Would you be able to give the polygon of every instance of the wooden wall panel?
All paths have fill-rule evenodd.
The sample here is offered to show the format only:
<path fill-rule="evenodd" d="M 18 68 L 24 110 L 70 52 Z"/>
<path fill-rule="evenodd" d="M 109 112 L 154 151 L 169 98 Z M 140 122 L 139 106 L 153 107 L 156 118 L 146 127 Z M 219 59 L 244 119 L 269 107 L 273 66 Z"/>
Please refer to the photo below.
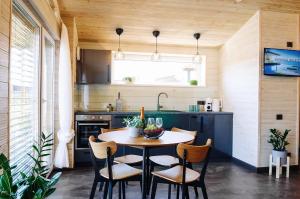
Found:
<path fill-rule="evenodd" d="M 0 153 L 4 153 L 4 154 L 8 155 L 8 146 L 9 142 L 8 129 L 8 82 L 9 76 L 8 72 L 9 62 L 9 42 L 11 14 L 11 0 L 0 0 Z"/>
<path fill-rule="evenodd" d="M 223 111 L 231 111 L 234 113 L 233 132 L 233 156 L 238 159 L 256 167 L 257 165 L 259 142 L 258 144 L 259 125 L 258 110 L 259 98 L 258 100 L 259 88 L 259 12 L 257 12 L 238 32 L 234 34 L 232 38 L 228 40 L 220 50 L 220 95 L 223 99 Z"/>
<path fill-rule="evenodd" d="M 299 112 L 299 78 L 283 77 L 273 77 L 261 75 L 260 102 L 260 129 L 260 153 L 259 166 L 264 167 L 268 165 L 268 157 L 272 149 L 272 145 L 266 142 L 270 134 L 269 129 L 272 128 L 277 128 L 281 130 L 288 129 L 292 129 L 289 139 L 290 145 L 288 146 L 288 150 L 292 155 L 292 164 L 298 164 L 298 156 L 299 116 L 298 118 Z M 269 47 L 272 48 L 280 48 L 285 49 L 287 40 L 294 43 L 294 49 L 299 49 L 299 14 L 294 14 L 280 13 L 267 11 L 263 11 L 261 14 L 261 56 L 263 53 L 263 48 Z M 276 114 L 283 114 L 283 120 L 276 120 Z M 263 57 L 261 57 L 261 62 L 263 62 Z"/>

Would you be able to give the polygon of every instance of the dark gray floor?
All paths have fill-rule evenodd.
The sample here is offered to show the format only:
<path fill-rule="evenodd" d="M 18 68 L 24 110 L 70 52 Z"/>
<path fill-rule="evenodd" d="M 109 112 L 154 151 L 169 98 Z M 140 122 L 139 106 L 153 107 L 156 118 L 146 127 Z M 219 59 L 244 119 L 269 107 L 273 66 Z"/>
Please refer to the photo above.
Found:
<path fill-rule="evenodd" d="M 246 169 L 229 162 L 222 163 L 210 163 L 206 179 L 206 183 L 208 191 L 208 195 L 210 199 L 300 199 L 300 174 L 296 171 L 292 171 L 289 180 L 282 176 L 280 179 L 276 180 L 274 176 L 270 177 L 266 174 L 259 174 L 251 172 Z M 91 168 L 83 168 L 70 171 L 65 171 L 57 186 L 57 191 L 49 199 L 84 199 L 89 197 L 90 190 L 93 179 L 93 172 Z M 128 199 L 139 199 L 141 196 L 139 185 L 131 181 L 126 190 L 126 195 Z M 158 186 L 156 198 L 159 199 L 163 199 L 167 198 L 167 185 L 162 184 Z M 114 198 L 118 198 L 117 187 L 114 187 Z M 190 198 L 195 198 L 194 193 L 190 188 Z M 99 192 L 94 198 L 100 198 Z M 172 198 L 175 198 L 175 189 L 172 194 L 173 194 Z M 198 198 L 202 198 L 202 194 L 201 196 Z"/>

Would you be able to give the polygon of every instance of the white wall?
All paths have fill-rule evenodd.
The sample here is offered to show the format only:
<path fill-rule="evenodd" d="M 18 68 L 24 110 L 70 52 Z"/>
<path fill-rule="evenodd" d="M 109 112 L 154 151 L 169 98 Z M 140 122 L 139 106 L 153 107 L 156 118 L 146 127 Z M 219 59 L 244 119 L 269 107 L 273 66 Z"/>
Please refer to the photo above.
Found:
<path fill-rule="evenodd" d="M 272 146 L 267 141 L 270 134 L 269 129 L 272 128 L 276 128 L 281 130 L 288 129 L 292 130 L 288 138 L 290 144 L 288 147 L 288 151 L 292 153 L 292 164 L 297 164 L 298 160 L 298 125 L 299 121 L 298 116 L 298 104 L 299 86 L 298 88 L 299 78 L 283 77 L 276 77 L 264 76 L 262 73 L 260 84 L 261 85 L 260 92 L 260 119 L 260 150 L 259 167 L 264 167 L 268 165 L 268 156 L 272 150 Z M 263 11 L 261 14 L 261 56 L 265 47 L 286 49 L 286 41 L 291 41 L 294 45 L 294 49 L 299 49 L 299 14 L 291 14 Z M 276 120 L 276 114 L 283 114 L 283 120 Z M 261 61 L 263 61 L 263 57 L 261 57 Z"/>
<path fill-rule="evenodd" d="M 112 103 L 114 107 L 118 92 L 121 92 L 121 97 L 123 101 L 125 110 L 138 110 L 142 105 L 148 110 L 156 110 L 157 96 L 159 92 L 167 92 L 170 98 L 161 97 L 161 103 L 165 109 L 188 110 L 188 105 L 195 104 L 197 100 L 209 97 L 217 98 L 218 97 L 218 62 L 219 52 L 217 48 L 201 48 L 200 53 L 206 56 L 206 87 L 165 87 L 130 86 L 104 85 L 100 85 L 78 86 L 75 92 L 75 109 L 79 110 L 83 110 L 83 98 L 84 88 L 88 89 L 88 93 L 87 102 L 89 110 L 103 110 L 108 103 Z M 176 53 L 193 54 L 195 49 L 192 47 L 165 47 L 163 46 L 159 48 L 164 52 L 171 53 Z M 141 46 L 130 47 L 126 47 L 122 49 L 129 51 L 135 51 L 140 52 Z M 152 52 L 152 46 L 142 47 L 142 50 Z M 103 48 L 95 46 L 92 48 L 103 49 Z M 104 49 L 114 49 L 112 46 Z M 85 47 L 83 44 L 81 47 Z M 85 48 L 91 48 L 89 46 Z"/>
<path fill-rule="evenodd" d="M 223 111 L 231 111 L 234 113 L 233 122 L 233 156 L 236 158 L 256 167 L 258 165 L 258 154 L 259 116 L 258 109 L 259 105 L 259 47 L 259 13 L 256 13 L 238 32 L 234 34 L 232 38 L 227 41 L 220 50 L 220 95 L 223 99 Z"/>

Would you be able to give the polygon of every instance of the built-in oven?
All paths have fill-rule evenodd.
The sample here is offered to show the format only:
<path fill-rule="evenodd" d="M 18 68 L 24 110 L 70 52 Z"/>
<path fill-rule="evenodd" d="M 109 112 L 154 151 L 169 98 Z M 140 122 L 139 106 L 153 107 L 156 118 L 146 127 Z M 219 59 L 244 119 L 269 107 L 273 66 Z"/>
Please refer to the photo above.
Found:
<path fill-rule="evenodd" d="M 75 162 L 76 164 L 85 163 L 89 163 L 90 161 L 90 156 L 89 149 L 88 140 L 90 136 L 94 136 L 96 137 L 100 134 L 101 130 L 101 128 L 110 128 L 111 126 L 111 115 L 104 115 L 90 114 L 92 115 L 84 114 L 76 114 L 75 117 Z"/>

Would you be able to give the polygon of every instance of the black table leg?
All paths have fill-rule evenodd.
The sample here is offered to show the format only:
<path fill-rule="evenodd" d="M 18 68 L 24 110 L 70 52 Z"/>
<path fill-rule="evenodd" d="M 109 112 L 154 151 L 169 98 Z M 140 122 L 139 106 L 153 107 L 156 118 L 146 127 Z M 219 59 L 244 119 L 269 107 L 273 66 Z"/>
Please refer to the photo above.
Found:
<path fill-rule="evenodd" d="M 146 161 L 147 165 L 147 195 L 149 195 L 151 183 L 151 177 L 150 168 L 150 164 L 149 155 L 150 157 L 149 153 L 149 149 L 148 148 L 146 156 L 147 158 L 147 163 Z"/>
<path fill-rule="evenodd" d="M 143 163 L 142 167 L 143 171 L 142 176 L 142 199 L 146 199 L 147 187 L 147 179 L 148 181 L 147 176 L 147 158 L 148 150 L 146 146 L 144 149 L 143 147 Z"/>

